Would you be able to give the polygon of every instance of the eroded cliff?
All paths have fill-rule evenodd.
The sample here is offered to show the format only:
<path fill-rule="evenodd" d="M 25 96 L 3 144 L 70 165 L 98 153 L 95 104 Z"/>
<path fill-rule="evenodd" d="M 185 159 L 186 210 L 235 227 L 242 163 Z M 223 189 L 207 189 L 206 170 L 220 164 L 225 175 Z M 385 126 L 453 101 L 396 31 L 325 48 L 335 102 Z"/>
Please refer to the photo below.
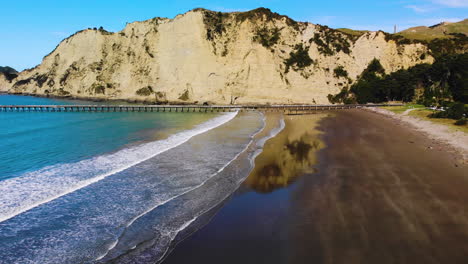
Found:
<path fill-rule="evenodd" d="M 202 103 L 207 102 L 223 104 L 270 103 L 328 103 L 327 95 L 339 93 L 343 87 L 349 86 L 374 58 L 378 59 L 388 73 L 420 63 L 433 63 L 433 58 L 425 45 L 419 43 L 402 45 L 385 38 L 384 32 L 369 32 L 359 36 L 354 36 L 319 25 L 297 22 L 262 8 L 247 12 L 221 13 L 200 9 L 196 9 L 172 19 L 159 18 L 128 24 L 121 32 L 111 33 L 101 29 L 89 29 L 78 32 L 61 42 L 56 49 L 44 58 L 41 64 L 32 69 L 23 71 L 10 85 L 9 92 L 19 93 L 87 98 L 137 100 L 160 103 Z"/>

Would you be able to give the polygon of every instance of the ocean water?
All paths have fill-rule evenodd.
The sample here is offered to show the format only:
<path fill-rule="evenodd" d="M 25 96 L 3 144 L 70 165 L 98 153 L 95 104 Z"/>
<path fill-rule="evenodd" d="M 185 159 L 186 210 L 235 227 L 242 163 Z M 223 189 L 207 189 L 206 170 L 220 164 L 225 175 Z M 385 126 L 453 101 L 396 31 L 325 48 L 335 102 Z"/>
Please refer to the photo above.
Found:
<path fill-rule="evenodd" d="M 131 112 L 125 113 L 50 113 L 18 112 L 0 113 L 0 180 L 10 178 L 29 171 L 34 171 L 44 167 L 60 163 L 67 163 L 74 162 L 117 150 L 126 146 L 152 140 L 166 136 L 171 133 L 186 129 L 216 116 L 215 114 L 199 114 L 189 113 L 182 115 L 178 113 L 135 113 Z M 26 104 L 30 105 L 83 104 L 100 104 L 95 102 L 71 100 L 62 100 L 24 96 L 0 95 L 0 105 Z"/>
<path fill-rule="evenodd" d="M 252 168 L 252 160 L 258 153 L 267 137 L 272 137 L 277 129 L 255 142 L 254 138 L 264 127 L 265 121 L 262 113 L 223 113 L 217 114 L 193 113 L 0 113 L 0 263 L 154 263 L 161 260 L 174 238 L 201 215 L 217 205 L 236 190 Z M 0 95 L 0 104 L 62 104 L 75 102 L 28 97 Z"/>

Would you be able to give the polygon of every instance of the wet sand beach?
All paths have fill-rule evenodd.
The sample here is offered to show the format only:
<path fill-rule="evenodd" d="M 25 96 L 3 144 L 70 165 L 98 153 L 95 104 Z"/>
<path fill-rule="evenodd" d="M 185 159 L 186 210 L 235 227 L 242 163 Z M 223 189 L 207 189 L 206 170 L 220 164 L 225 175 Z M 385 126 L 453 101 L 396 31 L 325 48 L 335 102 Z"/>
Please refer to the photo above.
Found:
<path fill-rule="evenodd" d="M 223 207 L 217 208 L 208 224 L 177 245 L 163 263 L 411 263 L 468 263 L 468 169 L 466 165 L 456 163 L 454 157 L 441 148 L 427 148 L 434 142 L 421 134 L 371 112 L 355 110 L 334 112 L 330 115 L 285 116 L 286 127 L 280 134 L 266 143 L 263 153 L 257 157 L 255 168 L 233 197 L 225 202 Z"/>

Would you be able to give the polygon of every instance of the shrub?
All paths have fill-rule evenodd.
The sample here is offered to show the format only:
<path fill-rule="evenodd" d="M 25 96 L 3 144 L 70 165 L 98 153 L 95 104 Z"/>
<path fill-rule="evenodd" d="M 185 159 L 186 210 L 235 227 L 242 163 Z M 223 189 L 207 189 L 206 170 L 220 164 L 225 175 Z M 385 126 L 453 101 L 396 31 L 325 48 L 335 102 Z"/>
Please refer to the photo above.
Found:
<path fill-rule="evenodd" d="M 281 34 L 280 33 L 280 29 L 279 29 L 275 27 L 273 29 L 269 29 L 265 27 L 262 28 L 257 30 L 253 38 L 254 41 L 259 43 L 263 46 L 267 48 L 271 47 L 278 43 Z"/>
<path fill-rule="evenodd" d="M 348 55 L 351 51 L 350 49 L 351 45 L 349 41 L 356 40 L 349 35 L 333 29 L 323 26 L 318 25 L 320 33 L 315 33 L 313 38 L 309 40 L 310 43 L 314 42 L 317 46 L 319 52 L 325 56 L 329 56 L 333 55 L 338 52 L 342 51 Z"/>
<path fill-rule="evenodd" d="M 437 118 L 448 118 L 458 120 L 464 118 L 468 116 L 468 107 L 465 107 L 463 103 L 454 103 L 444 111 L 441 111 L 431 114 L 430 117 Z"/>
<path fill-rule="evenodd" d="M 330 103 L 335 104 L 335 103 L 354 104 L 356 103 L 356 99 L 350 94 L 348 88 L 346 87 L 344 88 L 343 88 L 341 92 L 335 95 L 329 94 L 327 97 Z"/>
<path fill-rule="evenodd" d="M 454 124 L 458 126 L 462 126 L 467 125 L 468 121 L 466 118 L 462 118 L 462 119 L 457 120 Z"/>
<path fill-rule="evenodd" d="M 150 95 L 154 92 L 151 86 L 146 86 L 148 87 L 144 87 L 136 91 L 136 94 L 140 96 L 148 96 Z"/>
<path fill-rule="evenodd" d="M 309 42 L 315 42 L 315 43 L 317 46 L 319 53 L 325 55 L 325 56 L 329 56 L 334 55 L 334 51 L 329 47 L 329 45 L 322 40 L 319 33 L 315 33 L 314 36 Z"/>
<path fill-rule="evenodd" d="M 59 88 L 57 92 L 58 95 L 61 96 L 69 96 L 70 94 L 70 92 L 66 91 L 62 88 Z"/>
<path fill-rule="evenodd" d="M 241 12 L 236 14 L 236 20 L 241 23 L 247 20 L 258 22 L 255 20 L 264 20 L 268 21 L 279 20 L 284 20 L 288 26 L 290 26 L 296 30 L 297 32 L 300 28 L 300 23 L 296 21 L 295 21 L 288 17 L 271 11 L 270 9 L 266 8 L 258 8 L 253 10 L 245 12 Z"/>
<path fill-rule="evenodd" d="M 93 87 L 92 87 L 95 94 L 105 94 L 105 87 L 103 85 L 99 84 L 94 84 Z"/>
<path fill-rule="evenodd" d="M 189 100 L 189 93 L 188 89 L 177 99 L 185 101 Z"/>
<path fill-rule="evenodd" d="M 17 81 L 13 86 L 15 87 L 25 85 L 30 83 L 33 79 L 34 78 L 28 78 L 26 79 Z"/>
<path fill-rule="evenodd" d="M 385 33 L 385 39 L 387 42 L 391 40 L 393 40 L 397 45 L 401 45 L 410 44 L 421 42 L 421 41 L 416 40 L 412 40 L 400 35 L 391 34 L 381 31 L 384 35 Z"/>
<path fill-rule="evenodd" d="M 206 36 L 207 40 L 214 40 L 217 35 L 222 35 L 225 30 L 225 27 L 223 21 L 229 15 L 221 12 L 204 11 L 204 22 L 207 28 L 207 34 Z"/>
<path fill-rule="evenodd" d="M 37 75 L 39 76 L 35 77 L 35 80 L 39 87 L 42 87 L 45 82 L 47 82 L 48 78 L 49 77 L 45 74 L 40 74 L 42 75 Z"/>
<path fill-rule="evenodd" d="M 302 44 L 297 44 L 294 51 L 290 52 L 290 57 L 283 62 L 286 66 L 285 73 L 289 72 L 289 68 L 291 67 L 295 70 L 303 69 L 304 68 L 310 66 L 313 62 L 308 53 L 308 48 L 304 48 Z"/>
<path fill-rule="evenodd" d="M 346 78 L 348 77 L 348 73 L 344 68 L 343 66 L 337 66 L 334 70 L 334 76 L 337 78 L 343 77 Z"/>
<path fill-rule="evenodd" d="M 64 75 L 61 77 L 59 81 L 60 85 L 65 85 L 68 78 L 70 74 L 70 71 L 66 70 L 68 71 L 65 71 Z"/>

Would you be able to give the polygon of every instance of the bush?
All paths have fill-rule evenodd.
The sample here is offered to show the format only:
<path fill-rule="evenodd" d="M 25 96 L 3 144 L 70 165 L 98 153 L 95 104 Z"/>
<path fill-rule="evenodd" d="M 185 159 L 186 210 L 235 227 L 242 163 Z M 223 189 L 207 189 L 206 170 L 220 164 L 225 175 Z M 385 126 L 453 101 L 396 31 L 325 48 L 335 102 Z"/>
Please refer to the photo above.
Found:
<path fill-rule="evenodd" d="M 218 36 L 222 35 L 225 30 L 224 22 L 223 22 L 228 16 L 229 15 L 221 12 L 204 11 L 204 22 L 207 28 L 207 32 L 206 36 L 207 40 L 213 40 Z"/>
<path fill-rule="evenodd" d="M 185 90 L 183 94 L 177 99 L 181 100 L 186 101 L 190 99 L 189 92 L 188 88 L 187 90 Z"/>
<path fill-rule="evenodd" d="M 454 124 L 458 126 L 462 126 L 467 125 L 468 121 L 466 118 L 462 118 L 462 119 L 456 121 Z"/>
<path fill-rule="evenodd" d="M 309 42 L 310 43 L 314 42 L 317 46 L 319 52 L 326 56 L 330 56 L 341 51 L 349 55 L 351 51 L 350 49 L 351 45 L 349 41 L 353 41 L 355 39 L 349 35 L 333 29 L 323 26 L 318 25 L 320 33 L 315 33 L 313 38 L 310 39 Z"/>
<path fill-rule="evenodd" d="M 329 94 L 327 97 L 330 103 L 335 104 L 335 103 L 354 104 L 356 103 L 356 100 L 350 92 L 349 92 L 347 87 L 344 87 L 341 92 L 335 95 Z"/>
<path fill-rule="evenodd" d="M 310 66 L 313 62 L 308 53 L 308 48 L 304 48 L 302 44 L 297 44 L 294 51 L 290 52 L 290 57 L 283 62 L 286 66 L 285 73 L 289 72 L 289 68 L 291 67 L 295 70 L 303 69 L 304 68 Z"/>
<path fill-rule="evenodd" d="M 346 78 L 348 77 L 348 73 L 344 68 L 343 66 L 339 66 L 334 69 L 334 76 L 337 78 L 343 77 Z"/>
<path fill-rule="evenodd" d="M 299 31 L 300 27 L 300 23 L 295 21 L 288 17 L 271 11 L 270 9 L 266 8 L 258 8 L 250 11 L 237 13 L 235 17 L 237 21 L 237 22 L 241 23 L 247 20 L 249 20 L 253 22 L 258 24 L 259 20 L 264 21 L 282 20 L 286 22 L 287 25 L 293 28 L 297 31 Z"/>
<path fill-rule="evenodd" d="M 458 120 L 464 118 L 468 116 L 468 107 L 467 107 L 462 103 L 454 103 L 444 111 L 441 111 L 431 114 L 430 117 L 437 118 L 448 118 Z"/>
<path fill-rule="evenodd" d="M 263 46 L 267 48 L 271 47 L 278 43 L 281 34 L 280 33 L 280 29 L 276 28 L 270 29 L 269 29 L 265 27 L 258 29 L 253 38 L 254 41 L 259 43 Z"/>
<path fill-rule="evenodd" d="M 154 92 L 151 86 L 146 86 L 148 87 L 144 87 L 136 91 L 136 94 L 140 96 L 148 96 L 150 95 Z"/>
<path fill-rule="evenodd" d="M 105 94 L 105 87 L 103 85 L 97 84 L 98 85 L 93 85 L 93 89 L 95 94 Z"/>

